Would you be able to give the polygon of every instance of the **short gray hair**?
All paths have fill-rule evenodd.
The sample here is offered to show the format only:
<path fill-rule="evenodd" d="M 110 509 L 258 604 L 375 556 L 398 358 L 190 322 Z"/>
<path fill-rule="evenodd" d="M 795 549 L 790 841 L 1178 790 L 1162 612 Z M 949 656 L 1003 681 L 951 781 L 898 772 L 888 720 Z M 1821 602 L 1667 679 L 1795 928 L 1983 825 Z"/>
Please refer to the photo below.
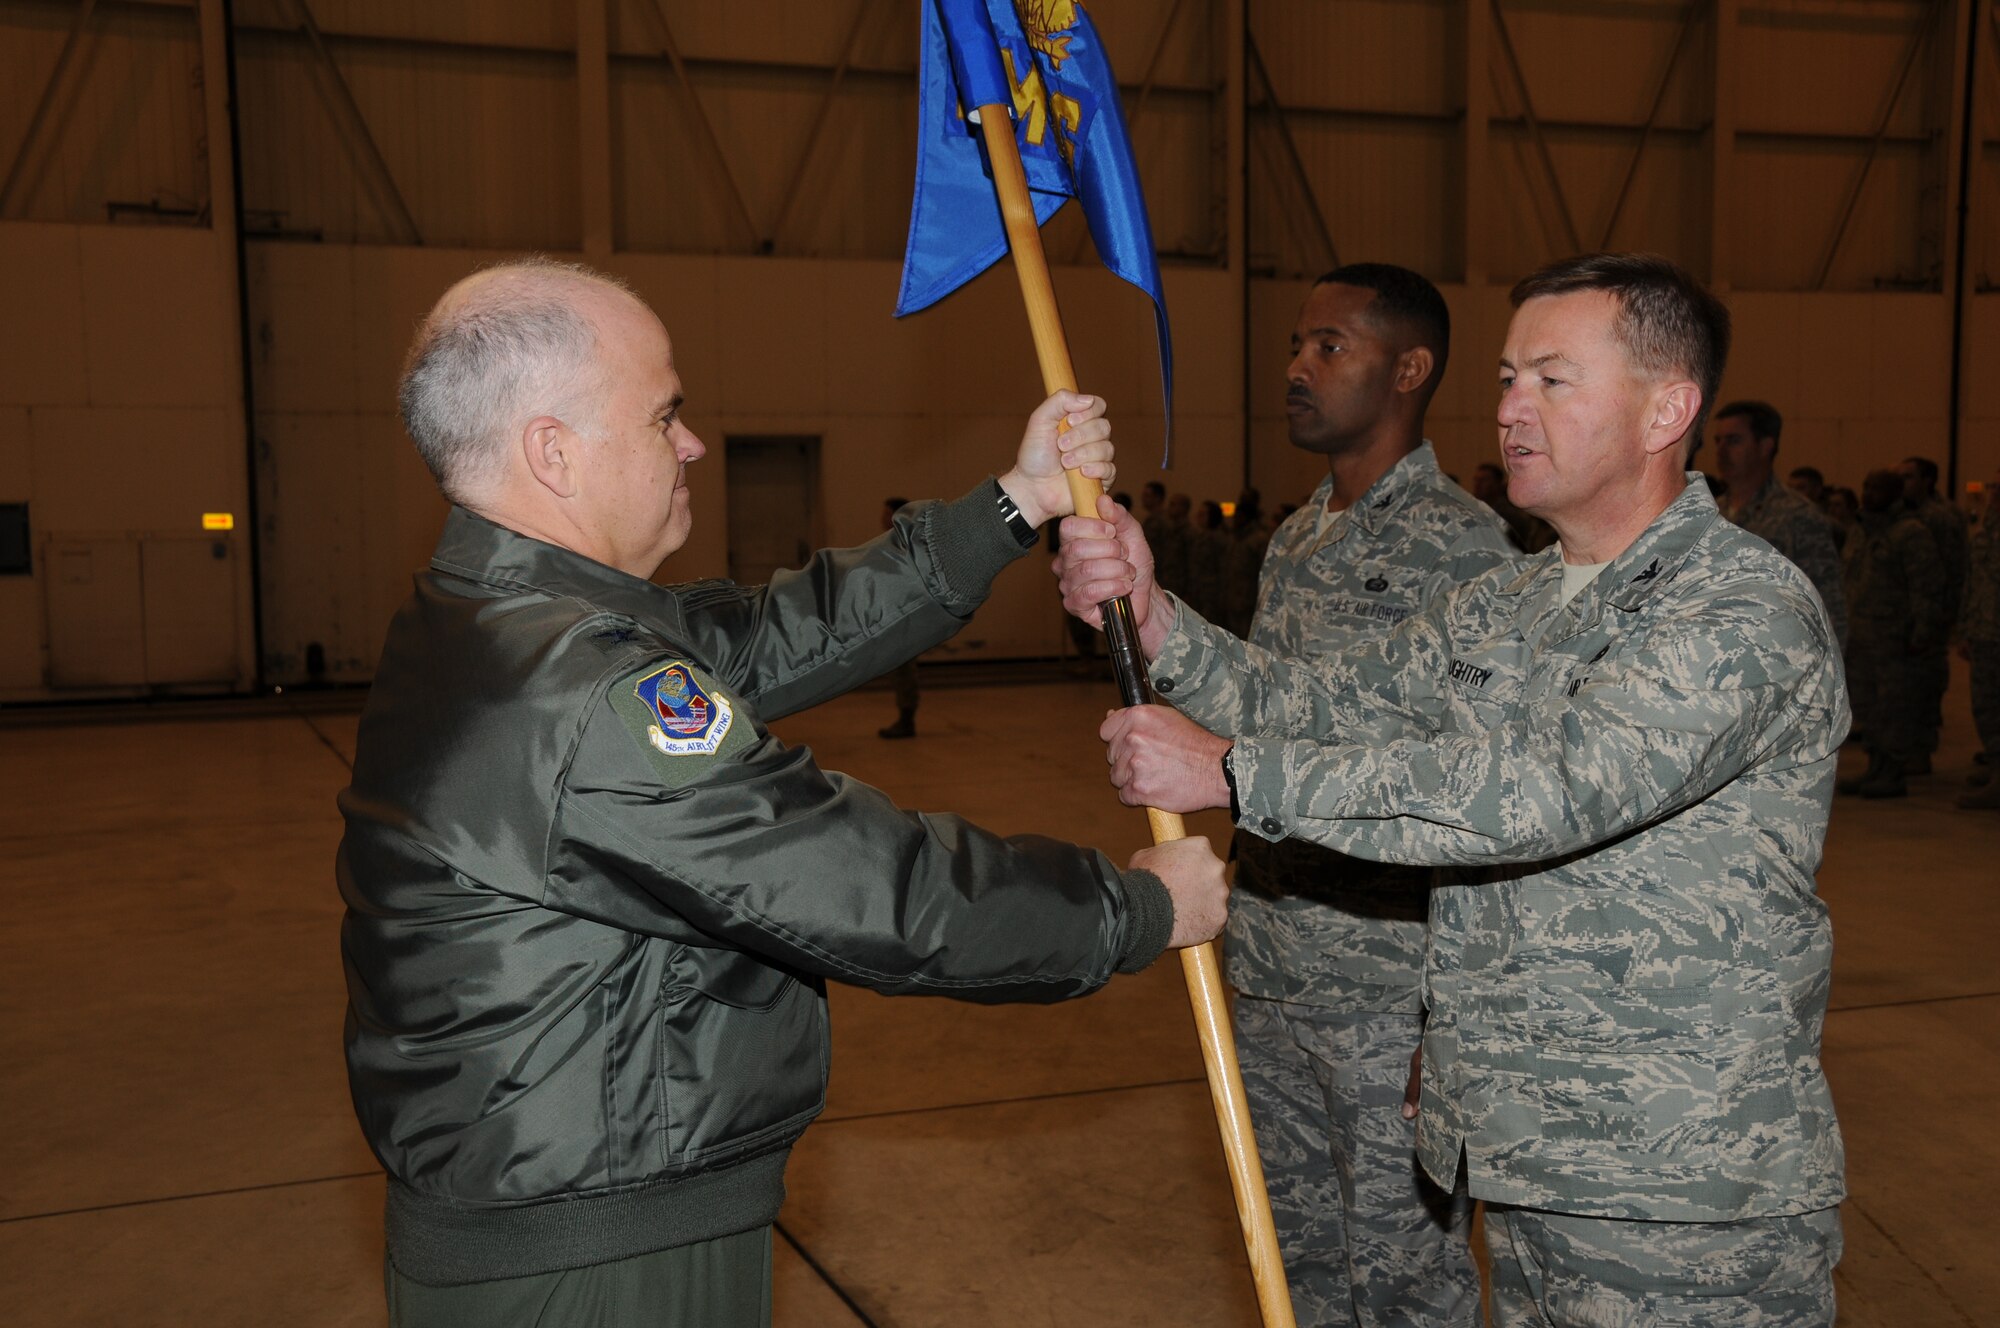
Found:
<path fill-rule="evenodd" d="M 445 496 L 456 503 L 478 496 L 503 473 L 506 443 L 529 421 L 543 414 L 557 418 L 582 435 L 596 436 L 605 384 L 598 365 L 599 333 L 577 299 L 583 287 L 606 287 L 631 294 L 623 283 L 583 266 L 538 255 L 491 265 L 464 291 L 455 288 L 422 322 L 408 355 L 397 395 L 402 422 Z"/>

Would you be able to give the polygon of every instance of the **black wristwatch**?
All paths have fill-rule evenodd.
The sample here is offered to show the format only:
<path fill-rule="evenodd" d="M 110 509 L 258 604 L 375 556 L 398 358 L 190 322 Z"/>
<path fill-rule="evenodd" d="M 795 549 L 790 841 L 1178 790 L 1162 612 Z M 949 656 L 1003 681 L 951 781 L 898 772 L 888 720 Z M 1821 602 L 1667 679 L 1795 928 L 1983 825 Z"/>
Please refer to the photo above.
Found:
<path fill-rule="evenodd" d="M 1002 517 L 1021 548 L 1032 549 L 1037 541 L 1037 531 L 1026 519 L 1011 496 L 1001 487 L 998 497 L 997 504 Z"/>
<path fill-rule="evenodd" d="M 1241 813 L 1238 788 L 1233 762 L 1234 744 L 1232 743 L 1223 753 L 1220 759 L 1220 765 L 1229 796 L 1228 810 L 1232 823 L 1241 820 Z"/>

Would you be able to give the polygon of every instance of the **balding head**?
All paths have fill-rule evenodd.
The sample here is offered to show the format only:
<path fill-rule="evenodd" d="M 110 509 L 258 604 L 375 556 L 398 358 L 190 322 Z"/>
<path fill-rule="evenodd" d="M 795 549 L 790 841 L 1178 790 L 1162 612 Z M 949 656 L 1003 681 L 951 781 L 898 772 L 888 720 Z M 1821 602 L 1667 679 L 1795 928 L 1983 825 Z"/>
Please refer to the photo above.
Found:
<path fill-rule="evenodd" d="M 543 415 L 559 419 L 580 435 L 597 436 L 605 387 L 600 359 L 600 332 L 606 312 L 640 303 L 621 282 L 576 264 L 535 257 L 490 266 L 453 285 L 424 320 L 411 347 L 398 393 L 403 423 L 446 497 L 458 503 L 479 504 L 500 479 L 508 446 L 527 422 Z"/>

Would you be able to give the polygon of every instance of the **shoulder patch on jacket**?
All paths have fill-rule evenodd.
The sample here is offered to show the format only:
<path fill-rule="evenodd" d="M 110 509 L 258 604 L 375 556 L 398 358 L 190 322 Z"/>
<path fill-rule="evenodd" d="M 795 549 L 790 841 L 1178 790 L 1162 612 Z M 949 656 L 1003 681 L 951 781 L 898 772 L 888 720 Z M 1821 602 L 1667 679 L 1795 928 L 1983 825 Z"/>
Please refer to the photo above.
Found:
<path fill-rule="evenodd" d="M 653 764 L 670 781 L 690 777 L 709 760 L 743 744 L 739 729 L 748 730 L 731 699 L 710 679 L 683 659 L 652 663 L 612 684 L 609 700 L 637 739 L 653 758 Z"/>

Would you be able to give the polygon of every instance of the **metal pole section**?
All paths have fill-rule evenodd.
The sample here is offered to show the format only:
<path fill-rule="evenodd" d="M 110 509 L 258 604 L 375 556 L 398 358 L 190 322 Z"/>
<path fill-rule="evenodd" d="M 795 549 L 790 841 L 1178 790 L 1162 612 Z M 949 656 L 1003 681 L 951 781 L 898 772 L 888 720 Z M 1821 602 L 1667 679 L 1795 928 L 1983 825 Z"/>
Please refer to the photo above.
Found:
<path fill-rule="evenodd" d="M 1966 360 L 1965 325 L 1971 279 L 1967 261 L 1974 159 L 1972 149 L 1977 127 L 1975 115 L 1979 41 L 1978 21 L 1981 0 L 1969 0 L 1958 169 L 1957 228 L 1954 245 L 1950 383 L 1948 397 L 1948 434 L 1946 454 L 1946 495 L 1955 503 L 1958 491 Z"/>
<path fill-rule="evenodd" d="M 240 112 L 235 66 L 233 0 L 199 0 L 198 11 L 206 117 L 205 132 L 208 160 L 210 227 L 233 250 L 235 290 L 238 314 L 238 348 L 245 463 L 245 503 L 251 604 L 254 689 L 261 691 L 265 683 L 264 614 L 261 575 L 261 511 L 253 368 L 253 319 L 248 290 L 247 254 L 243 224 Z M 218 143 L 226 143 L 226 157 L 219 152 Z"/>

